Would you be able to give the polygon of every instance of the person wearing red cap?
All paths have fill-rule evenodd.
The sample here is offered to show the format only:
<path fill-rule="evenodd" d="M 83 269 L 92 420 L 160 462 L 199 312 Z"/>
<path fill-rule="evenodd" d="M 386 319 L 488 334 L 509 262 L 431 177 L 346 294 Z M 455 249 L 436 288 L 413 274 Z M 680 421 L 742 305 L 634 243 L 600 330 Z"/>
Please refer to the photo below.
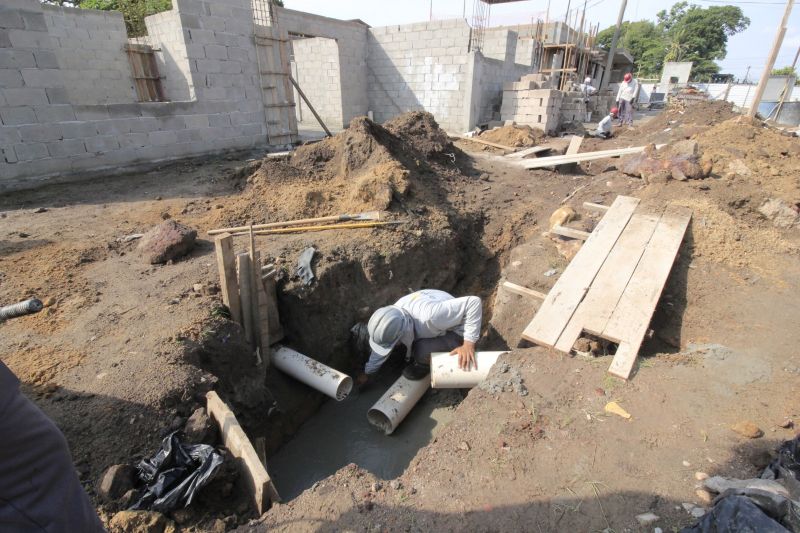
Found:
<path fill-rule="evenodd" d="M 630 73 L 625 73 L 623 82 L 620 85 L 617 96 L 617 107 L 619 108 L 620 124 L 633 125 L 633 102 L 638 95 L 639 89 L 638 81 L 634 79 Z"/>
<path fill-rule="evenodd" d="M 613 107 L 608 115 L 604 119 L 599 122 L 596 130 L 590 134 L 592 135 L 590 136 L 606 139 L 610 138 L 612 135 L 612 127 L 613 119 L 617 117 L 619 111 L 617 107 Z"/>

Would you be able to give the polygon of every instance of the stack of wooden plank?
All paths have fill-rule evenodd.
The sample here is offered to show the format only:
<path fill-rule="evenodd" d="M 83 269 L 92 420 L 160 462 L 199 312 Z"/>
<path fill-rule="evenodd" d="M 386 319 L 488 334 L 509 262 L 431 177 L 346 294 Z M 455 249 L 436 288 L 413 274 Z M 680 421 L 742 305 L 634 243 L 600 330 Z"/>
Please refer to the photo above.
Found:
<path fill-rule="evenodd" d="M 628 378 L 691 218 L 691 212 L 687 209 L 671 205 L 658 215 L 638 209 L 639 199 L 619 195 L 549 293 L 533 319 L 522 334 L 523 339 L 568 353 L 577 339 L 585 332 L 619 344 L 609 372 L 624 379 Z"/>

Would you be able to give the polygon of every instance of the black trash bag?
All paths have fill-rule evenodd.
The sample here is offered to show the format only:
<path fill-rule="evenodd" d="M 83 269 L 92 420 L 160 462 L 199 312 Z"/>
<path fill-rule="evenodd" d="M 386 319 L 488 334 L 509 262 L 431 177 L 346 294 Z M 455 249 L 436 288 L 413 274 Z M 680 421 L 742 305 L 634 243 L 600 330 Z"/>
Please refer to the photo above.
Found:
<path fill-rule="evenodd" d="M 791 533 L 787 529 L 768 515 L 748 497 L 737 495 L 730 495 L 720 499 L 710 511 L 700 519 L 698 523 L 693 526 L 681 529 L 681 533 Z"/>
<path fill-rule="evenodd" d="M 143 459 L 137 466 L 139 479 L 146 485 L 144 495 L 129 509 L 134 510 L 151 510 L 163 513 L 181 507 L 188 507 L 199 490 L 211 481 L 223 462 L 223 458 L 212 446 L 203 444 L 193 445 L 182 444 L 178 436 L 179 430 L 165 437 L 159 450 L 151 459 Z"/>
<path fill-rule="evenodd" d="M 800 499 L 800 434 L 793 439 L 785 442 L 779 447 L 777 456 L 767 467 L 761 476 L 762 479 L 781 480 L 794 499 Z"/>

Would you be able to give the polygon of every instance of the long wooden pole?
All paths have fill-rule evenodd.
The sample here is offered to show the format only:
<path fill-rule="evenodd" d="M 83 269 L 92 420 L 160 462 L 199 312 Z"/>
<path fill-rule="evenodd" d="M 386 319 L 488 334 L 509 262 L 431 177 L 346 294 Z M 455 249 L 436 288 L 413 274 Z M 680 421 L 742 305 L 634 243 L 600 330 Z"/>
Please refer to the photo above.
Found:
<path fill-rule="evenodd" d="M 748 116 L 755 117 L 768 81 L 772 71 L 786 32 L 789 18 L 794 4 L 794 0 L 788 0 L 786 4 L 785 10 L 774 40 L 770 54 L 766 63 L 749 110 Z"/>
<path fill-rule="evenodd" d="M 294 220 L 252 225 L 252 229 L 256 230 L 301 225 L 313 223 L 337 222 L 341 221 L 358 220 L 379 220 L 381 216 L 380 211 L 374 211 L 357 214 L 345 214 Z M 236 233 L 245 231 L 249 231 L 250 225 L 243 226 L 210 230 L 208 235 L 217 235 L 225 233 Z"/>
<path fill-rule="evenodd" d="M 330 131 L 325 124 L 298 84 L 290 74 L 288 78 L 290 82 L 295 88 L 300 96 L 303 100 L 308 106 L 314 116 L 325 132 L 328 137 L 331 137 L 332 135 Z"/>
<path fill-rule="evenodd" d="M 613 66 L 613 62 L 616 51 L 623 20 L 627 4 L 627 0 L 622 0 L 616 26 L 609 53 L 606 68 L 601 81 L 600 90 L 603 90 L 607 88 L 610 81 L 611 73 Z"/>
<path fill-rule="evenodd" d="M 347 229 L 368 228 L 392 225 L 396 225 L 404 223 L 403 221 L 388 221 L 386 222 L 372 222 L 345 224 L 322 225 L 284 228 L 268 230 L 259 230 L 253 231 L 253 235 L 269 235 L 313 231 L 319 231 L 337 229 Z M 249 235 L 248 231 L 247 232 L 234 233 L 233 236 L 240 236 Z"/>

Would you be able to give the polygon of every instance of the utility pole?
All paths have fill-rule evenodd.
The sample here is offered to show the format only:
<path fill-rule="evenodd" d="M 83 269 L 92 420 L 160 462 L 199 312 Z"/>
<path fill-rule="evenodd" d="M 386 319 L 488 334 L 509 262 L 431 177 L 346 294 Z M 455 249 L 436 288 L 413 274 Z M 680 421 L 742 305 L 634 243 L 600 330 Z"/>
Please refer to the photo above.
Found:
<path fill-rule="evenodd" d="M 601 81 L 600 90 L 603 90 L 607 88 L 610 80 L 614 57 L 616 50 L 627 3 L 627 0 L 622 0 L 618 16 L 617 23 L 609 52 L 606 68 Z"/>
<path fill-rule="evenodd" d="M 755 117 L 769 78 L 772 71 L 786 32 L 789 18 L 794 4 L 794 0 L 787 0 L 785 10 L 780 24 L 777 31 L 770 54 L 759 81 L 754 98 L 749 110 L 748 116 Z"/>

